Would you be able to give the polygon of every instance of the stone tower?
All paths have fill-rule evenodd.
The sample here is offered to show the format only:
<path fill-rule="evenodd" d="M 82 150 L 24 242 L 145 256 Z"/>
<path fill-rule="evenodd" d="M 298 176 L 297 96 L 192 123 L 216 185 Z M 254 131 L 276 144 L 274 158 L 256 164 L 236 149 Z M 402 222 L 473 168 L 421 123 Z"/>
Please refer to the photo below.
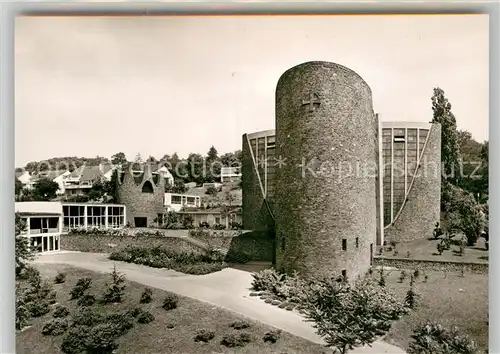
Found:
<path fill-rule="evenodd" d="M 154 223 L 155 219 L 163 217 L 164 211 L 165 179 L 160 173 L 152 173 L 150 165 L 147 164 L 142 167 L 140 171 L 133 170 L 132 165 L 127 167 L 119 173 L 117 192 L 119 202 L 125 205 L 127 209 L 127 222 L 130 226 L 137 227 L 147 227 Z"/>
<path fill-rule="evenodd" d="M 276 156 L 286 163 L 276 170 L 275 216 L 276 234 L 276 267 L 285 272 L 297 271 L 303 276 L 325 275 L 335 277 L 344 276 L 351 280 L 365 273 L 370 266 L 375 246 L 377 227 L 376 182 L 377 168 L 377 120 L 373 110 L 371 90 L 364 80 L 355 72 L 338 64 L 326 62 L 307 62 L 291 68 L 280 77 L 276 91 Z"/>

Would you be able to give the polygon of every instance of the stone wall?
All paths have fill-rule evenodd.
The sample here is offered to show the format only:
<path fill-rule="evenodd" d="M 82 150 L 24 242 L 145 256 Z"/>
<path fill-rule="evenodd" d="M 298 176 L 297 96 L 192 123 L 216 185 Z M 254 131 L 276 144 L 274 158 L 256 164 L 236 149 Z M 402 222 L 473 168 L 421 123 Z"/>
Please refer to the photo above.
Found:
<path fill-rule="evenodd" d="M 153 176 L 149 165 L 145 165 L 143 174 L 135 176 L 131 171 L 127 170 L 124 172 L 123 181 L 119 177 L 117 190 L 118 202 L 126 206 L 126 220 L 131 226 L 135 226 L 134 218 L 139 217 L 143 217 L 147 218 L 147 226 L 150 226 L 158 215 L 164 213 L 164 205 L 165 179 L 159 175 Z M 153 193 L 143 193 L 142 189 L 145 183 L 150 183 L 153 189 Z"/>
<path fill-rule="evenodd" d="M 110 253 L 130 246 L 141 247 L 162 247 L 181 252 L 188 252 L 203 253 L 206 249 L 213 248 L 221 249 L 223 255 L 231 254 L 235 259 L 242 258 L 258 261 L 273 261 L 273 241 L 266 232 L 239 231 L 227 230 L 206 230 L 200 234 L 191 235 L 189 230 L 148 230 L 152 233 L 148 235 L 140 234 L 145 230 L 137 229 L 127 229 L 127 235 L 70 234 L 61 236 L 61 250 L 100 253 Z M 195 242 L 192 239 L 202 241 L 202 244 Z M 154 236 L 153 232 L 161 234 Z"/>
<path fill-rule="evenodd" d="M 408 242 L 413 240 L 432 237 L 435 224 L 440 221 L 441 176 L 441 128 L 440 124 L 432 124 L 429 134 L 427 145 L 423 154 L 421 163 L 406 202 L 399 216 L 391 226 L 387 227 L 384 231 L 384 237 L 386 241 Z"/>
<path fill-rule="evenodd" d="M 488 273 L 489 269 L 488 263 L 473 262 L 442 261 L 444 260 L 418 260 L 402 258 L 387 258 L 376 256 L 374 259 L 374 266 L 381 266 L 392 267 L 400 269 L 415 269 L 433 271 L 462 272 L 462 268 L 465 272 L 476 273 Z"/>
<path fill-rule="evenodd" d="M 345 269 L 348 279 L 354 279 L 368 270 L 376 239 L 376 173 L 377 127 L 372 105 L 371 89 L 358 74 L 338 64 L 322 62 L 309 62 L 297 66 L 284 73 L 279 80 L 276 91 L 276 155 L 286 158 L 286 164 L 277 170 L 275 209 L 277 246 L 276 259 L 277 268 L 286 272 L 296 270 L 304 276 L 320 274 L 340 276 Z M 347 241 L 347 250 L 343 250 L 343 239 Z"/>
<path fill-rule="evenodd" d="M 226 254 L 230 253 L 236 257 L 241 256 L 248 257 L 255 261 L 273 261 L 273 239 L 265 232 L 247 231 L 238 233 L 234 232 L 230 233 L 220 233 L 220 231 L 211 231 L 201 235 L 193 236 L 193 238 L 203 241 L 211 247 L 221 249 Z"/>
<path fill-rule="evenodd" d="M 180 252 L 187 252 L 204 253 L 202 249 L 191 244 L 181 237 L 169 236 L 117 236 L 99 235 L 79 234 L 61 235 L 61 250 L 86 252 L 101 253 L 109 253 L 123 249 L 129 246 L 142 247 L 163 247 Z"/>

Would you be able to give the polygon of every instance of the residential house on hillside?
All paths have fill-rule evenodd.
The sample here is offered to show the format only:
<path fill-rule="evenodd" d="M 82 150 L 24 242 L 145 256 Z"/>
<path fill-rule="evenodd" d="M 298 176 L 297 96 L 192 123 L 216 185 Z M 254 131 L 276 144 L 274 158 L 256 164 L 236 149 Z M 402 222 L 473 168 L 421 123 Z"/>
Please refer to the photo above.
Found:
<path fill-rule="evenodd" d="M 114 166 L 110 164 L 101 164 L 97 166 L 91 166 L 83 165 L 64 178 L 63 185 L 63 193 L 68 196 L 81 195 L 88 193 L 88 192 L 96 182 L 103 181 L 110 181 L 114 168 Z"/>
<path fill-rule="evenodd" d="M 62 192 L 64 176 L 68 176 L 70 174 L 69 171 L 61 170 L 48 170 L 46 171 L 41 171 L 38 173 L 32 176 L 27 186 L 29 188 L 33 188 L 36 183 L 42 179 L 47 179 L 55 182 L 58 183 L 59 187 L 58 194 L 61 194 Z"/>
<path fill-rule="evenodd" d="M 22 170 L 17 170 L 16 168 L 15 175 L 16 179 L 20 181 L 23 185 L 24 187 L 28 187 L 32 178 L 32 175 L 28 172 L 30 171 Z"/>
<path fill-rule="evenodd" d="M 239 167 L 222 167 L 221 170 L 221 183 L 232 182 L 237 182 L 241 181 L 242 174 L 241 173 L 241 168 Z"/>
<path fill-rule="evenodd" d="M 217 225 L 221 225 L 229 229 L 234 223 L 242 225 L 242 212 L 241 207 L 225 208 L 219 207 L 217 208 L 204 209 L 196 208 L 191 209 L 187 208 L 184 208 L 177 213 L 182 224 L 184 218 L 189 217 L 193 220 L 193 225 L 196 227 L 206 223 L 208 226 L 213 227 Z"/>
<path fill-rule="evenodd" d="M 201 198 L 200 196 L 184 194 L 169 193 L 165 193 L 164 202 L 165 207 L 167 212 L 171 211 L 178 212 L 185 207 L 190 208 L 199 208 L 201 205 Z"/>

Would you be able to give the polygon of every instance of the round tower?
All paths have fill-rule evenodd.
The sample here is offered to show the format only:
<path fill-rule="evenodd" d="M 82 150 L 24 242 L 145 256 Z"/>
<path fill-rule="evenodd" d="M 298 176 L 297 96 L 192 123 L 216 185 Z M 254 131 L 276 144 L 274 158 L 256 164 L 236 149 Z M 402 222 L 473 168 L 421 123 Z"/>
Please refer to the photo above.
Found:
<path fill-rule="evenodd" d="M 118 201 L 126 206 L 127 210 L 127 223 L 133 227 L 148 227 L 155 224 L 163 218 L 164 210 L 165 178 L 161 173 L 152 173 L 152 169 L 150 165 L 146 164 L 138 170 L 134 170 L 132 165 L 126 166 L 125 170 L 119 173 L 119 177 L 117 181 L 117 191 Z"/>
<path fill-rule="evenodd" d="M 338 64 L 326 62 L 308 62 L 291 68 L 280 77 L 276 91 L 276 155 L 282 163 L 276 169 L 275 221 L 276 227 L 276 267 L 286 272 L 297 271 L 304 276 L 323 275 L 353 279 L 367 271 L 371 263 L 375 245 L 377 226 L 376 222 L 377 122 L 373 111 L 371 90 L 364 80 L 355 72 Z"/>

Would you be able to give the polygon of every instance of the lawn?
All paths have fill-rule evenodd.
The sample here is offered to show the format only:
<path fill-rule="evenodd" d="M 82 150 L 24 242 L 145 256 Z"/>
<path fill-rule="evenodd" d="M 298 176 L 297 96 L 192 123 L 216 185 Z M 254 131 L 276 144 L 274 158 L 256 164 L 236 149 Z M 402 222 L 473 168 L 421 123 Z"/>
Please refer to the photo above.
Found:
<path fill-rule="evenodd" d="M 461 257 L 455 252 L 458 248 L 452 245 L 450 250 L 445 250 L 441 256 L 437 252 L 437 245 L 440 241 L 440 239 L 436 240 L 432 239 L 422 239 L 409 242 L 399 243 L 395 246 L 399 254 L 395 255 L 393 251 L 384 251 L 382 255 L 383 257 L 392 258 L 405 258 L 423 260 L 432 260 L 472 262 L 488 262 L 488 252 L 485 248 L 484 243 L 484 239 L 480 238 L 474 247 L 466 247 L 464 253 Z"/>
<path fill-rule="evenodd" d="M 262 340 L 265 334 L 275 329 L 267 325 L 247 319 L 230 311 L 188 298 L 179 297 L 178 307 L 170 311 L 164 310 L 161 306 L 167 292 L 153 289 L 153 301 L 149 304 L 139 304 L 139 300 L 144 289 L 142 285 L 127 281 L 126 296 L 122 303 L 109 305 L 97 304 L 92 306 L 105 314 L 140 307 L 151 312 L 155 318 L 153 322 L 146 324 L 135 323 L 133 328 L 117 340 L 119 345 L 116 353 L 149 353 L 153 354 L 162 353 L 265 353 L 325 353 L 327 349 L 322 346 L 284 332 L 282 332 L 277 342 L 273 344 Z M 55 285 L 58 303 L 67 306 L 72 314 L 77 310 L 76 300 L 69 300 L 69 293 L 79 278 L 87 276 L 93 278 L 90 292 L 98 297 L 102 295 L 105 283 L 110 281 L 110 276 L 72 268 L 62 265 L 39 265 L 38 268 L 44 277 L 52 278 L 60 271 L 66 272 L 66 283 Z M 31 319 L 29 327 L 18 333 L 16 339 L 17 353 L 59 354 L 63 336 L 46 336 L 41 334 L 42 325 L 53 316 L 49 313 L 43 317 Z M 247 332 L 252 340 L 244 347 L 229 348 L 219 344 L 226 334 Z M 207 343 L 194 342 L 194 336 L 198 329 L 214 330 L 215 337 Z M 237 331 L 230 326 L 236 321 L 246 321 L 251 327 Z"/>
<path fill-rule="evenodd" d="M 425 284 L 421 274 L 415 283 L 415 290 L 420 296 L 420 302 L 418 308 L 411 312 L 400 320 L 394 323 L 386 338 L 388 342 L 407 349 L 414 328 L 427 320 L 436 321 L 445 326 L 457 326 L 461 331 L 477 342 L 481 351 L 488 353 L 488 274 L 466 274 L 462 278 L 459 273 L 448 273 L 444 278 L 444 272 L 427 272 L 428 279 Z M 386 281 L 387 286 L 402 297 L 404 297 L 409 288 L 409 276 L 403 283 L 399 283 L 400 271 L 393 271 L 387 274 Z M 373 276 L 379 278 L 375 271 Z"/>

